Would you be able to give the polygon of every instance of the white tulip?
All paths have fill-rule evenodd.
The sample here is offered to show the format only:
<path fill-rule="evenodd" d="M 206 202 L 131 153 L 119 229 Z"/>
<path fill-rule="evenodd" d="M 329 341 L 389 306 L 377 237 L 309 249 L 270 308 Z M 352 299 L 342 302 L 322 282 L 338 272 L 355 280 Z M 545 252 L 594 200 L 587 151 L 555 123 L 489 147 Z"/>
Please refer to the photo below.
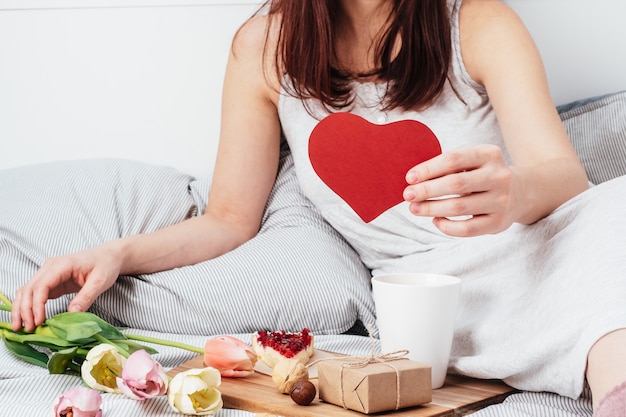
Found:
<path fill-rule="evenodd" d="M 220 373 L 217 369 L 210 367 L 202 369 L 191 369 L 177 374 L 170 382 L 168 392 L 168 402 L 173 409 L 184 414 L 199 415 L 211 415 L 216 413 L 222 408 L 223 404 L 221 393 L 217 388 L 221 382 L 221 377 Z"/>
<path fill-rule="evenodd" d="M 116 378 L 121 375 L 126 359 L 118 352 L 117 348 L 109 344 L 103 343 L 90 349 L 81 367 L 81 376 L 86 385 L 93 389 L 110 393 L 120 393 L 117 384 Z"/>

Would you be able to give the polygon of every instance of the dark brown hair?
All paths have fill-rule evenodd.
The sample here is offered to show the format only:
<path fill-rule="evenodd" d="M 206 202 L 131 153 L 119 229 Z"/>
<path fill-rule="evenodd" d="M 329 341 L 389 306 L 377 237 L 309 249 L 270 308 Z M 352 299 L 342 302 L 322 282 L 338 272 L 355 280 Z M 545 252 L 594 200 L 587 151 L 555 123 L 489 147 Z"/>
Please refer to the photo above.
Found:
<path fill-rule="evenodd" d="M 349 84 L 354 78 L 374 76 L 389 83 L 385 99 L 385 107 L 411 109 L 427 106 L 441 93 L 447 78 L 451 55 L 450 19 L 446 0 L 392 0 L 392 10 L 387 27 L 375 49 L 376 69 L 367 74 L 352 75 L 335 67 L 336 58 L 334 41 L 337 30 L 339 8 L 337 0 L 268 0 L 264 6 L 271 17 L 278 17 L 279 29 L 276 62 L 280 77 L 287 75 L 293 84 L 290 93 L 302 99 L 311 98 L 320 99 L 327 107 L 342 108 L 352 103 L 352 94 Z M 398 36 L 401 40 L 401 47 L 398 52 L 393 50 Z"/>

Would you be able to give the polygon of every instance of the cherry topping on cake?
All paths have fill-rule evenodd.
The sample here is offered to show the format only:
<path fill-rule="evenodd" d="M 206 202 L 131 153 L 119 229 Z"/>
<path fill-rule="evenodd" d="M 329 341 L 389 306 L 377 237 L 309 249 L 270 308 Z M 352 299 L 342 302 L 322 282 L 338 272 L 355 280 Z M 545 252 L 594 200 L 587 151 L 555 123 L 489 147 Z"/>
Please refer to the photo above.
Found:
<path fill-rule="evenodd" d="M 305 364 L 313 354 L 313 336 L 307 328 L 303 328 L 301 332 L 295 333 L 286 332 L 285 330 L 268 332 L 264 330 L 256 332 L 252 337 L 253 347 L 259 358 L 272 368 L 281 358 L 294 358 Z"/>
<path fill-rule="evenodd" d="M 272 332 L 262 331 L 258 332 L 258 342 L 264 347 L 270 347 L 287 358 L 292 358 L 301 351 L 306 349 L 311 343 L 311 337 L 308 329 L 304 328 L 300 333 L 289 333 L 283 330 L 281 331 Z"/>

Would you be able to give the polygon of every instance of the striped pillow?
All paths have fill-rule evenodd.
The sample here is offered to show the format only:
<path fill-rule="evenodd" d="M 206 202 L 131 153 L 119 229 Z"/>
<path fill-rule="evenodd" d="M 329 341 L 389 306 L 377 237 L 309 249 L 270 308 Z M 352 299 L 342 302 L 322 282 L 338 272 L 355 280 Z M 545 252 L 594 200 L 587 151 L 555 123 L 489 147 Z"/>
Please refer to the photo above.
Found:
<path fill-rule="evenodd" d="M 591 182 L 597 184 L 626 174 L 626 90 L 616 93 L 578 101 L 558 107 L 563 122 L 566 129 Z"/>
<path fill-rule="evenodd" d="M 116 284 L 100 296 L 92 306 L 92 311 L 114 324 L 139 329 L 191 335 L 207 335 L 227 333 L 249 333 L 261 329 L 295 331 L 307 327 L 316 334 L 335 334 L 360 329 L 359 323 L 374 323 L 374 308 L 370 288 L 370 274 L 352 249 L 301 193 L 295 175 L 291 156 L 285 148 L 281 156 L 281 168 L 266 208 L 261 230 L 255 238 L 220 257 L 197 264 L 158 273 L 119 277 Z M 55 162 L 0 171 L 0 290 L 9 297 L 32 276 L 47 258 L 93 246 L 112 239 L 139 233 L 149 233 L 203 212 L 210 183 L 207 179 L 198 180 L 171 168 L 121 160 L 83 160 Z M 64 311 L 70 298 L 66 296 L 48 303 L 48 314 Z"/>

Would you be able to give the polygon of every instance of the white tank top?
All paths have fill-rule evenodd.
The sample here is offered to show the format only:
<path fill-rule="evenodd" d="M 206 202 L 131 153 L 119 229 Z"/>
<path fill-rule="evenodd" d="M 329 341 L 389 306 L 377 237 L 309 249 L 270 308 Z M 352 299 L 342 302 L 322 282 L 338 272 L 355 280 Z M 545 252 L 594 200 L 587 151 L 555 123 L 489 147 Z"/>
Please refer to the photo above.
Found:
<path fill-rule="evenodd" d="M 278 109 L 284 137 L 290 146 L 293 155 L 296 173 L 303 192 L 319 209 L 328 222 L 338 230 L 360 254 L 365 264 L 371 269 L 389 269 L 389 263 L 397 262 L 398 270 L 402 269 L 403 258 L 429 250 L 440 244 L 449 243 L 456 238 L 443 235 L 432 223 L 432 219 L 411 215 L 400 191 L 395 205 L 371 219 L 364 220 L 351 205 L 320 178 L 312 164 L 309 152 L 309 143 L 312 131 L 329 114 L 317 100 L 302 101 L 289 95 L 283 87 Z M 355 104 L 344 112 L 359 116 L 373 124 L 382 125 L 405 120 L 415 120 L 425 125 L 434 133 L 443 151 L 484 143 L 495 144 L 504 149 L 501 133 L 495 115 L 484 88 L 471 78 L 464 65 L 460 49 L 458 16 L 462 0 L 449 0 L 452 36 L 452 57 L 449 79 L 440 97 L 427 109 L 419 111 L 407 111 L 401 110 L 383 111 L 381 101 L 386 87 L 384 83 L 354 82 Z M 375 206 L 385 186 L 386 170 L 363 165 L 357 168 L 358 176 L 350 180 L 342 178 L 342 187 L 351 187 L 354 181 L 354 191 L 361 204 L 370 199 Z M 351 134 L 360 129 L 347 124 L 343 127 L 341 123 L 327 149 L 351 148 L 340 142 L 350 139 Z M 357 158 L 349 152 L 332 156 L 332 162 L 324 165 L 353 163 Z M 360 176 L 377 176 L 379 186 L 357 191 L 361 181 Z M 377 137 L 381 142 L 386 138 L 382 129 Z M 386 165 L 393 165 L 394 155 L 386 155 L 391 160 Z M 388 149 L 397 149 L 396 145 L 389 145 Z M 406 140 L 420 140 L 410 136 Z"/>

